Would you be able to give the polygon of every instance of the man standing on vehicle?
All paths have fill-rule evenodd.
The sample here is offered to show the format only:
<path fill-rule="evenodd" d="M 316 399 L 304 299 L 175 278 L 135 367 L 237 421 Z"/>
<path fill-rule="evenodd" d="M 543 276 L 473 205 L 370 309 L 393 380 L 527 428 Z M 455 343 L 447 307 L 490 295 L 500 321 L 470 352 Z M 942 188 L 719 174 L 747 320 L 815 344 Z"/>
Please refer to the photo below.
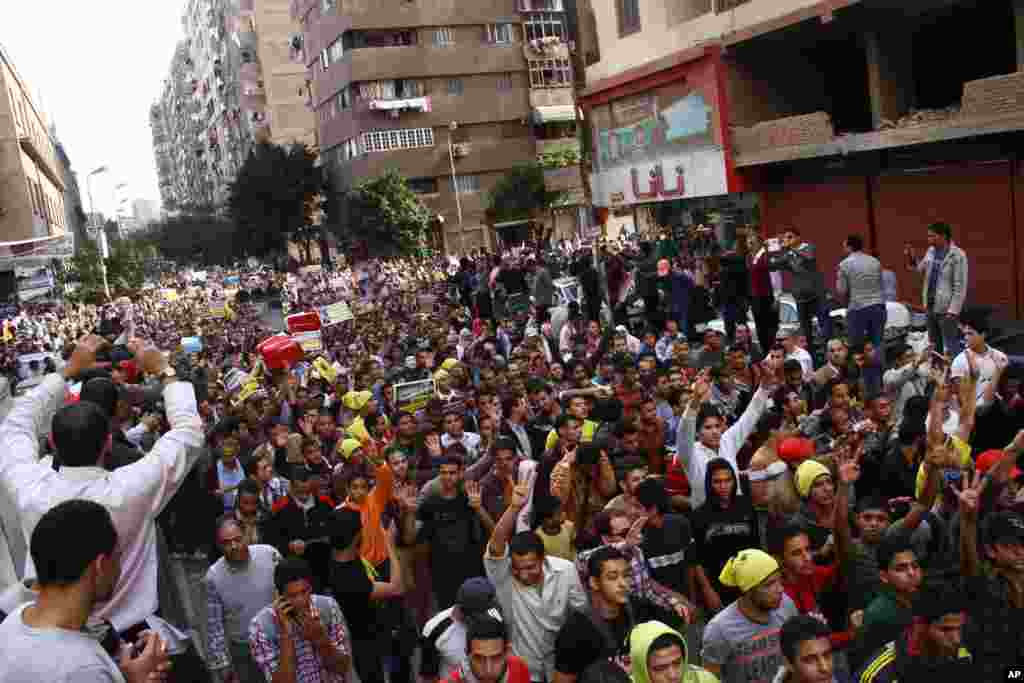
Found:
<path fill-rule="evenodd" d="M 787 270 L 791 272 L 791 290 L 797 305 L 801 328 L 809 346 L 813 346 L 814 334 L 812 318 L 817 315 L 823 338 L 828 339 L 832 336 L 831 321 L 825 306 L 825 292 L 824 277 L 818 269 L 816 259 L 816 249 L 813 244 L 803 241 L 798 230 L 793 227 L 786 227 L 781 236 L 782 250 L 769 253 L 769 264 L 773 270 Z"/>
<path fill-rule="evenodd" d="M 923 292 L 923 302 L 928 313 L 928 326 L 931 342 L 938 353 L 952 358 L 960 352 L 958 321 L 967 294 L 969 267 L 965 252 L 951 241 L 951 226 L 943 222 L 936 222 L 929 225 L 927 235 L 929 247 L 923 259 L 918 261 L 911 246 L 907 244 L 904 250 L 908 269 L 924 273 Z"/>
<path fill-rule="evenodd" d="M 877 350 L 881 347 L 886 319 L 886 310 L 883 294 L 882 269 L 880 262 L 875 257 L 863 252 L 863 239 L 860 235 L 854 234 L 847 237 L 844 247 L 848 256 L 839 263 L 836 287 L 837 295 L 841 301 L 847 300 L 847 322 L 850 345 L 859 346 L 867 338 Z"/>

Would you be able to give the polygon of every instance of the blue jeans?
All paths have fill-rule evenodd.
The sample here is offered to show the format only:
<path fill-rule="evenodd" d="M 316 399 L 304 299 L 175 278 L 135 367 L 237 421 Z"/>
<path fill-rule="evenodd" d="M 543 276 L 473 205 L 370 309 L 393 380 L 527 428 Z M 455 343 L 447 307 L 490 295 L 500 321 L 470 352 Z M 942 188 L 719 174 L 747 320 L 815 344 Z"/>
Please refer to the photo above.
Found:
<path fill-rule="evenodd" d="M 951 360 L 962 351 L 961 344 L 958 317 L 929 312 L 927 321 L 930 340 L 936 352 L 946 356 Z"/>
<path fill-rule="evenodd" d="M 852 347 L 856 347 L 869 340 L 876 350 L 880 350 L 884 334 L 884 329 L 887 317 L 885 304 L 876 304 L 859 309 L 847 311 L 847 324 L 849 339 Z"/>

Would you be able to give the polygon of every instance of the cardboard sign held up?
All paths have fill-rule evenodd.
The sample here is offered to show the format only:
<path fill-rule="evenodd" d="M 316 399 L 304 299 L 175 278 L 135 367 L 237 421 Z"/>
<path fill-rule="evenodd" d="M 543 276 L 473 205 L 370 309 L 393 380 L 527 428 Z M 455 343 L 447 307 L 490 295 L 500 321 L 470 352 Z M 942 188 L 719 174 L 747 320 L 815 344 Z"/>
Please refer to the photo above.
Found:
<path fill-rule="evenodd" d="M 433 379 L 431 379 L 394 385 L 395 404 L 401 412 L 414 413 L 424 408 L 429 400 L 435 393 L 435 383 Z"/>
<path fill-rule="evenodd" d="M 320 307 L 318 311 L 321 321 L 322 326 L 326 327 L 353 319 L 354 315 L 346 301 L 340 301 L 329 305 Z"/>
<path fill-rule="evenodd" d="M 322 334 L 320 330 L 300 332 L 292 334 L 292 337 L 306 353 L 322 351 L 323 347 L 322 340 Z"/>

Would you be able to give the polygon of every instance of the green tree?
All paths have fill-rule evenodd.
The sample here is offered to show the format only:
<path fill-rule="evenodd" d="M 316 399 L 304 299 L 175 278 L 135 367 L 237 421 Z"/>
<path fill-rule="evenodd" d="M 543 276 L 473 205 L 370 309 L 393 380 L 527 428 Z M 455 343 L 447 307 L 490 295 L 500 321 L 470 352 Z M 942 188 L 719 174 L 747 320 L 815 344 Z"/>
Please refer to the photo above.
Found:
<path fill-rule="evenodd" d="M 183 214 L 165 219 L 132 236 L 132 240 L 155 249 L 158 255 L 183 265 L 226 265 L 237 259 L 241 250 L 235 247 L 237 234 L 236 225 L 229 220 L 208 210 Z"/>
<path fill-rule="evenodd" d="M 544 168 L 540 162 L 532 162 L 512 168 L 500 179 L 488 196 L 488 216 L 494 223 L 518 220 L 536 220 L 553 209 L 563 200 L 566 192 L 548 189 L 545 182 Z"/>
<path fill-rule="evenodd" d="M 109 257 L 107 261 L 107 279 L 112 297 L 134 294 L 141 288 L 144 280 L 144 266 L 146 254 L 143 246 L 133 240 L 116 240 L 109 243 Z M 65 277 L 65 281 L 77 285 L 74 299 L 91 302 L 105 301 L 100 250 L 98 244 L 92 240 L 85 240 L 70 261 Z"/>
<path fill-rule="evenodd" d="M 288 238 L 292 237 L 307 243 L 316 234 L 308 228 L 312 223 L 312 214 L 323 185 L 320 169 L 315 166 L 316 155 L 304 145 L 297 144 L 285 146 L 264 143 L 255 146 L 231 186 L 228 207 L 237 229 L 238 239 L 235 244 L 241 253 L 248 256 L 262 257 L 285 250 Z"/>
<path fill-rule="evenodd" d="M 382 256 L 409 253 L 421 245 L 433 215 L 409 187 L 404 177 L 394 170 L 390 170 L 380 176 L 357 185 L 341 197 L 333 200 L 329 196 L 325 206 L 330 224 L 341 242 L 350 246 L 360 245 L 367 255 Z"/>

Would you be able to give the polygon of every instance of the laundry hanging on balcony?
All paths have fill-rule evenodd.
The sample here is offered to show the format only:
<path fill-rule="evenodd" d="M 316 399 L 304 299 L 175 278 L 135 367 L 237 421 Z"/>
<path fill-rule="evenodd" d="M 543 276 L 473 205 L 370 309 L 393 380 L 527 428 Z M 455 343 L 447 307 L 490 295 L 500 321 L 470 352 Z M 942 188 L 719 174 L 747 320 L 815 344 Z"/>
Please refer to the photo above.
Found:
<path fill-rule="evenodd" d="M 427 96 L 407 99 L 374 99 L 369 101 L 369 107 L 371 110 L 396 112 L 404 110 L 427 112 L 432 111 L 431 97 Z"/>
<path fill-rule="evenodd" d="M 563 121 L 576 121 L 576 106 L 571 104 L 567 105 L 537 106 L 533 108 L 532 115 L 534 123 L 539 124 Z"/>

